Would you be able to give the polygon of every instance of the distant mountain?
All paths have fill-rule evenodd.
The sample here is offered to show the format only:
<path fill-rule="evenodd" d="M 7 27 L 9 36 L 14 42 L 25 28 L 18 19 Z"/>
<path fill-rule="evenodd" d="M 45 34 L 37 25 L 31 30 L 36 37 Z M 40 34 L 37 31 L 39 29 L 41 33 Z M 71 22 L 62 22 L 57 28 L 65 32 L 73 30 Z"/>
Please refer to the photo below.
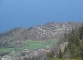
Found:
<path fill-rule="evenodd" d="M 28 29 L 20 27 L 16 28 L 13 29 L 6 32 L 0 34 L 0 44 L 3 45 L 6 43 L 10 45 L 13 43 L 11 42 L 18 41 L 24 41 L 28 39 L 31 40 L 49 40 L 53 39 L 58 38 L 64 34 L 64 33 L 69 31 L 73 29 L 71 28 L 73 28 L 77 27 L 81 25 L 81 23 L 75 22 L 62 23 L 56 22 L 58 23 L 55 22 L 51 22 L 53 23 L 47 23 L 43 25 L 36 26 L 28 28 Z"/>
<path fill-rule="evenodd" d="M 54 22 L 52 23 L 47 23 L 43 25 L 31 27 L 23 32 L 22 31 L 23 36 L 27 39 L 34 40 L 48 40 L 53 39 L 60 36 L 66 31 L 68 32 L 70 29 L 71 31 L 73 27 L 74 29 L 77 25 L 77 27 L 81 25 L 81 23 L 70 22 L 68 23 L 62 23 L 56 22 L 58 23 Z"/>
<path fill-rule="evenodd" d="M 5 40 L 6 38 L 6 40 L 10 38 L 12 38 L 12 39 L 16 37 L 18 36 L 16 35 L 20 35 L 20 33 L 26 30 L 26 29 L 19 27 L 18 28 L 14 28 L 14 29 L 8 31 L 1 34 L 0 35 L 0 39 Z"/>

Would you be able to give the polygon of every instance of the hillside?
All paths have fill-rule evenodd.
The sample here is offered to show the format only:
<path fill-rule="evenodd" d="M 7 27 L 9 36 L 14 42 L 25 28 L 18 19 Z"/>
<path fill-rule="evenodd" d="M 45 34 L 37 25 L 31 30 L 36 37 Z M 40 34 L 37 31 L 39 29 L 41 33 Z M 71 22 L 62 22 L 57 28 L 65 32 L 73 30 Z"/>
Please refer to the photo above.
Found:
<path fill-rule="evenodd" d="M 35 26 L 31 27 L 27 29 L 28 28 L 23 28 L 21 27 L 15 28 L 6 32 L 1 33 L 0 36 L 0 56 L 4 58 L 5 55 L 6 57 L 10 55 L 13 59 L 14 60 L 16 60 L 17 56 L 19 59 L 17 60 L 21 60 L 20 58 L 22 57 L 27 58 L 23 60 L 30 59 L 34 59 L 35 56 L 35 60 L 40 60 L 38 59 L 42 60 L 46 59 L 47 60 L 51 59 L 52 60 L 52 57 L 54 60 L 57 58 L 53 58 L 55 56 L 59 58 L 64 58 L 64 57 L 68 58 L 66 57 L 70 58 L 71 54 L 68 54 L 72 52 L 68 52 L 70 51 L 66 49 L 69 49 L 64 47 L 67 46 L 69 43 L 71 48 L 71 45 L 74 45 L 76 47 L 74 44 L 75 44 L 75 42 L 77 43 L 78 41 L 77 40 L 73 41 L 73 39 L 77 39 L 78 36 L 75 34 L 77 34 L 79 26 L 81 26 L 82 23 L 71 22 L 65 23 L 55 22 L 51 22 L 53 23 L 47 23 L 43 25 Z M 79 50 L 76 49 L 78 49 L 80 48 L 78 47 L 75 49 L 77 55 L 78 52 L 77 51 L 78 51 L 82 52 Z M 73 43 L 73 44 L 70 44 L 70 41 L 74 42 Z M 75 35 L 74 37 L 71 36 Z M 83 44 L 81 43 L 80 43 L 81 45 Z M 71 33 L 72 30 L 72 35 Z M 58 55 L 56 54 L 59 53 Z M 81 31 L 80 34 L 81 35 Z M 81 38 L 83 37 L 79 37 Z M 65 49 L 65 53 L 64 51 Z M 74 51 L 73 49 L 72 51 Z M 69 39 L 71 40 L 68 40 Z"/>
<path fill-rule="evenodd" d="M 27 30 L 24 32 L 22 33 L 25 35 L 26 39 L 35 40 L 47 40 L 54 39 L 62 35 L 63 35 L 64 32 L 67 31 L 71 30 L 72 28 L 76 28 L 75 27 L 80 25 L 80 23 L 72 23 L 74 22 L 70 23 L 57 23 L 53 22 L 55 23 L 48 23 L 43 25 L 37 26 L 32 27 Z"/>
<path fill-rule="evenodd" d="M 71 29 L 81 25 L 81 23 L 71 22 L 66 23 L 62 23 L 56 22 L 58 23 L 54 22 L 51 22 L 53 23 L 47 23 L 43 25 L 31 27 L 27 29 L 19 27 L 17 28 L 15 28 L 6 32 L 0 34 L 0 42 L 1 46 L 7 46 L 5 45 L 10 46 L 12 46 L 12 44 L 15 45 L 16 43 L 16 42 L 20 41 L 31 40 L 36 41 L 39 40 L 37 41 L 44 40 L 48 40 L 48 41 L 52 39 L 56 39 L 55 38 L 57 39 L 65 33 L 65 30 L 67 32 L 71 30 L 73 30 Z"/>
<path fill-rule="evenodd" d="M 59 41 L 57 45 L 58 46 L 54 45 L 53 44 L 53 49 L 48 53 L 46 53 L 46 55 L 43 60 L 83 60 L 83 24 L 82 22 L 81 26 L 74 28 L 70 31 L 69 32 L 64 34 L 64 35 L 61 39 L 60 41 L 59 39 Z"/>

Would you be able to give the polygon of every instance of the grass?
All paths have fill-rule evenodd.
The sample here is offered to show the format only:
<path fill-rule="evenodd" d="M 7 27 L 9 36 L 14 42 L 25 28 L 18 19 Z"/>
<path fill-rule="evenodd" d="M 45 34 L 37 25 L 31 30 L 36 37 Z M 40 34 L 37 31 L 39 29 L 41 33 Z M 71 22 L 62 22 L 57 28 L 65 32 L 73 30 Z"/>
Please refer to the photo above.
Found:
<path fill-rule="evenodd" d="M 17 48 L 17 50 L 29 49 L 33 50 L 39 48 L 47 48 L 47 46 L 51 47 L 53 44 L 58 42 L 58 40 L 53 39 L 48 42 L 44 41 L 36 41 L 26 40 L 26 43 L 25 44 L 27 45 Z M 15 49 L 13 48 L 0 48 L 0 51 L 5 52 L 5 51 L 9 52 Z"/>
<path fill-rule="evenodd" d="M 0 52 L 9 52 L 15 49 L 13 48 L 0 48 Z"/>
<path fill-rule="evenodd" d="M 26 43 L 30 45 L 28 46 L 23 47 L 29 49 L 42 48 L 47 48 L 47 46 L 51 47 L 53 44 L 58 42 L 58 40 L 54 40 L 54 39 L 48 42 L 44 41 L 35 41 L 27 40 Z"/>
<path fill-rule="evenodd" d="M 26 44 L 25 42 L 26 45 L 21 47 L 16 48 L 16 50 L 15 52 L 15 49 L 15 48 L 0 48 L 0 52 L 9 52 L 13 57 L 14 59 L 16 55 L 17 57 L 18 53 L 16 51 L 22 51 L 20 50 L 27 49 L 34 50 L 35 49 L 42 48 L 46 49 L 48 45 L 50 48 L 52 45 L 57 43 L 59 41 L 57 40 L 51 39 L 53 40 L 48 41 L 50 42 L 42 41 L 36 41 L 26 40 Z M 12 52 L 13 50 L 14 52 Z"/>

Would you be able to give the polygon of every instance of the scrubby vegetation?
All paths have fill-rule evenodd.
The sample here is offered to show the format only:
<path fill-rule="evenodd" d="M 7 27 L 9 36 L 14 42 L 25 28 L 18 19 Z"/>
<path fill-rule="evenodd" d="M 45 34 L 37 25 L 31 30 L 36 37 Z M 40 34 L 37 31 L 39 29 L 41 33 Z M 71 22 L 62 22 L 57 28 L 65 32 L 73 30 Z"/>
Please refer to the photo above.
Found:
<path fill-rule="evenodd" d="M 25 32 L 25 29 L 22 29 L 22 31 L 20 31 L 18 30 L 20 29 L 16 29 L 17 32 L 15 33 L 13 33 L 9 34 L 9 38 L 6 34 L 6 37 L 5 34 L 1 34 L 0 37 L 1 35 L 0 39 L 1 37 L 0 44 L 0 56 L 3 56 L 8 54 L 14 57 L 15 58 L 19 56 L 20 57 L 25 57 L 24 60 L 28 60 L 26 59 L 31 60 L 31 59 L 34 60 L 40 60 L 38 59 L 43 60 L 52 60 L 67 59 L 81 59 L 83 60 L 83 23 L 82 26 L 78 27 L 80 26 L 76 26 L 76 28 L 71 27 L 73 28 L 72 29 L 65 27 L 67 25 L 63 24 L 62 28 L 55 29 L 56 27 L 55 25 L 53 28 L 53 26 L 50 28 L 48 28 L 53 31 L 49 33 L 53 34 L 51 35 L 49 34 L 48 34 L 49 36 L 47 37 L 52 36 L 49 40 L 49 38 L 48 38 L 45 40 L 31 40 L 26 38 L 27 35 L 23 35 L 23 31 Z M 29 28 L 31 29 L 27 31 L 31 31 L 31 33 L 36 31 L 36 28 L 37 28 L 37 31 L 35 34 L 31 34 L 33 35 L 31 36 L 36 35 L 34 36 L 38 35 L 36 33 L 40 32 L 41 32 L 40 30 L 44 28 L 38 27 L 36 27 L 35 29 Z M 46 29 L 44 32 L 46 33 L 50 31 L 46 31 L 49 30 L 47 29 L 50 24 L 48 24 L 47 26 L 46 24 Z M 31 57 L 32 55 L 30 54 L 34 54 L 38 56 L 33 57 L 35 56 Z M 55 39 L 51 39 L 53 37 L 52 35 L 54 35 L 54 38 Z M 18 32 L 19 31 L 19 33 L 21 34 L 16 33 Z M 40 36 L 42 35 L 39 36 L 41 37 L 44 35 Z M 27 51 L 27 53 L 24 52 Z M 44 33 L 40 33 L 42 34 Z M 58 34 L 59 33 L 61 34 Z M 12 34 L 14 35 L 11 35 Z M 11 37 L 12 36 L 14 37 Z M 54 47 L 56 48 L 53 48 Z"/>
<path fill-rule="evenodd" d="M 64 59 L 72 59 L 83 60 L 83 23 L 82 26 L 81 26 L 77 28 L 77 26 L 75 29 L 71 29 L 73 30 L 68 33 L 65 33 L 63 38 L 64 40 L 62 41 L 66 42 L 65 41 L 69 42 L 67 46 L 65 47 L 64 52 L 63 51 L 62 53 L 60 48 L 56 56 L 57 57 L 52 57 L 51 59 L 51 60 Z M 52 51 L 51 53 L 49 53 L 49 55 L 46 56 L 50 58 L 50 55 L 53 56 L 54 55 Z"/>
<path fill-rule="evenodd" d="M 82 26 L 81 26 L 78 28 L 72 29 L 72 31 L 66 35 L 65 39 L 69 42 L 68 46 L 66 47 L 64 52 L 69 52 L 70 58 L 81 59 L 83 60 L 83 23 Z"/>

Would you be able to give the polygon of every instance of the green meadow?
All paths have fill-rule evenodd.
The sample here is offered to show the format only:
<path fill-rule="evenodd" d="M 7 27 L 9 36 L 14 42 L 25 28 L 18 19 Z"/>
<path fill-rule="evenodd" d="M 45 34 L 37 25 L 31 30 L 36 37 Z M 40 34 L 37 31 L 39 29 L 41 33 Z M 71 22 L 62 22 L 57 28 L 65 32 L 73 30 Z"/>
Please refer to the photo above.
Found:
<path fill-rule="evenodd" d="M 28 49 L 32 50 L 40 48 L 45 48 L 53 46 L 52 45 L 57 43 L 59 41 L 54 39 L 50 40 L 49 42 L 45 41 L 38 41 L 26 40 L 26 43 L 24 44 L 27 44 L 21 47 L 16 48 L 18 50 Z M 9 52 L 13 50 L 15 50 L 15 48 L 4 48 L 0 48 L 0 51 L 5 52 Z"/>

